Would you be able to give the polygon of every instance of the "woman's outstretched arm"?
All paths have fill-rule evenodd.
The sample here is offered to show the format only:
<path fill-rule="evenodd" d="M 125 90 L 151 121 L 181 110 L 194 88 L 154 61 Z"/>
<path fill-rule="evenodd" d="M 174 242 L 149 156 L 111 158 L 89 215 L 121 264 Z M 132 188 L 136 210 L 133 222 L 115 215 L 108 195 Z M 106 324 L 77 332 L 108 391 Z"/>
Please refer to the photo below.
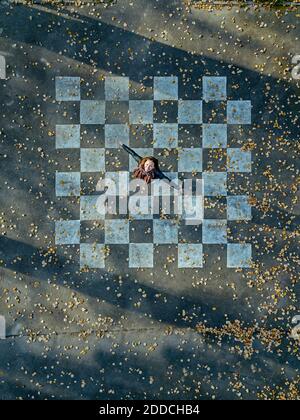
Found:
<path fill-rule="evenodd" d="M 160 169 L 156 171 L 156 174 L 159 179 L 164 181 L 168 183 L 173 189 L 178 190 L 179 190 L 179 187 L 167 176 L 166 176 Z"/>
<path fill-rule="evenodd" d="M 137 163 L 141 163 L 140 162 L 142 159 L 143 158 L 136 153 L 136 152 L 124 144 L 122 144 L 123 149 L 133 157 Z"/>

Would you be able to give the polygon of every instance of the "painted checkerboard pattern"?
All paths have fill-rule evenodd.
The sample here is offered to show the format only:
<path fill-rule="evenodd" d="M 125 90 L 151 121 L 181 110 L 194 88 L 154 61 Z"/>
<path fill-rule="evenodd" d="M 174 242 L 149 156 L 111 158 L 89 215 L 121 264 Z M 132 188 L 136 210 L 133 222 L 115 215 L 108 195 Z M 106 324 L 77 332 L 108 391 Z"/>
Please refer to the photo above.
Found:
<path fill-rule="evenodd" d="M 56 222 L 56 245 L 80 245 L 80 263 L 82 268 L 104 268 L 108 249 L 127 244 L 129 268 L 154 268 L 157 248 L 164 245 L 175 245 L 178 250 L 178 267 L 183 269 L 204 267 L 203 248 L 208 245 L 224 245 L 227 249 L 227 268 L 249 268 L 251 263 L 252 252 L 251 243 L 228 243 L 228 223 L 251 220 L 251 209 L 248 195 L 233 195 L 228 193 L 228 176 L 232 173 L 242 174 L 251 172 L 251 152 L 240 148 L 230 147 L 228 140 L 228 126 L 251 125 L 251 102 L 247 100 L 227 100 L 227 77 L 203 77 L 202 93 L 198 99 L 184 99 L 179 97 L 180 80 L 176 77 L 153 77 L 153 90 L 151 98 L 139 99 L 131 96 L 129 77 L 106 77 L 101 98 L 86 99 L 81 96 L 81 81 L 79 77 L 56 77 L 56 98 L 58 102 L 66 101 L 79 102 L 80 116 L 78 121 L 56 126 L 56 149 L 65 149 L 66 156 L 71 149 L 80 149 L 80 172 L 56 171 L 56 197 L 79 197 L 80 220 L 61 220 Z M 85 174 L 120 179 L 127 183 L 130 178 L 130 173 L 136 166 L 135 162 L 120 149 L 120 142 L 133 147 L 139 155 L 153 155 L 159 157 L 162 170 L 175 180 L 181 176 L 199 178 L 204 181 L 204 194 L 206 198 L 225 201 L 226 211 L 223 218 L 206 217 L 198 226 L 189 226 L 182 220 L 152 216 L 129 217 L 100 214 L 96 211 L 97 195 L 86 195 L 82 192 L 81 183 Z M 100 148 L 82 145 L 82 129 L 90 126 L 101 128 L 104 132 L 104 142 Z M 223 152 L 226 156 L 226 167 L 218 170 L 205 170 L 202 157 L 208 151 Z M 91 239 L 82 233 L 83 223 L 96 223 L 96 233 Z M 213 121 L 206 115 L 210 113 L 219 117 Z"/>

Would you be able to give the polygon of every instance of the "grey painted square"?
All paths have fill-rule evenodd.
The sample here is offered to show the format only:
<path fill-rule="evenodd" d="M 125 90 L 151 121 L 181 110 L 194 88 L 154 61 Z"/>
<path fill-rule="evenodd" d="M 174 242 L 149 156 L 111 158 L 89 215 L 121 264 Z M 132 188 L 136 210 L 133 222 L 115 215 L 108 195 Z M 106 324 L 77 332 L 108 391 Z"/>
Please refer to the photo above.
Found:
<path fill-rule="evenodd" d="M 129 126 L 126 124 L 106 124 L 105 127 L 105 147 L 108 148 L 120 148 L 122 144 L 129 145 Z"/>
<path fill-rule="evenodd" d="M 56 149 L 75 148 L 80 148 L 80 125 L 56 125 Z"/>
<path fill-rule="evenodd" d="M 85 100 L 80 102 L 80 120 L 81 124 L 91 124 L 96 125 L 101 124 L 105 124 L 105 101 L 89 100 Z"/>
<path fill-rule="evenodd" d="M 181 124 L 201 124 L 202 122 L 202 101 L 200 100 L 180 100 L 178 103 L 178 123 Z"/>
<path fill-rule="evenodd" d="M 117 220 L 113 219 L 111 220 L 106 220 L 105 223 L 105 243 L 108 244 L 128 244 L 129 242 L 129 221 L 124 219 L 121 219 Z"/>
<path fill-rule="evenodd" d="M 227 247 L 227 267 L 230 268 L 249 268 L 251 267 L 252 255 L 252 248 L 251 244 L 228 244 Z"/>
<path fill-rule="evenodd" d="M 203 127 L 203 147 L 206 148 L 226 148 L 227 146 L 227 125 L 225 124 L 204 124 Z"/>
<path fill-rule="evenodd" d="M 239 195 L 241 196 L 228 196 L 227 199 L 227 219 L 232 221 L 237 220 L 251 220 L 251 206 L 249 203 L 249 197 L 247 196 L 243 196 Z"/>
<path fill-rule="evenodd" d="M 183 205 L 183 210 L 182 215 L 187 225 L 196 225 L 201 224 L 204 218 L 204 196 L 199 194 L 197 191 L 197 195 L 188 195 L 184 196 Z"/>
<path fill-rule="evenodd" d="M 56 172 L 56 196 L 59 197 L 63 197 L 80 196 L 80 173 L 78 172 Z"/>
<path fill-rule="evenodd" d="M 227 106 L 227 120 L 228 124 L 251 124 L 251 101 L 250 101 L 244 100 L 246 101 L 228 101 Z"/>
<path fill-rule="evenodd" d="M 186 244 L 179 244 L 178 247 L 178 267 L 181 268 L 202 268 L 203 266 L 203 245 L 201 244 L 193 244 L 190 243 Z"/>
<path fill-rule="evenodd" d="M 105 149 L 101 148 L 81 148 L 81 172 L 104 172 L 105 170 Z"/>
<path fill-rule="evenodd" d="M 59 101 L 75 101 L 80 100 L 81 95 L 80 92 L 80 78 L 78 77 L 56 77 L 56 100 Z"/>
<path fill-rule="evenodd" d="M 206 101 L 221 101 L 226 99 L 227 97 L 227 78 L 225 77 L 212 77 L 204 76 L 203 79 L 203 99 Z"/>
<path fill-rule="evenodd" d="M 203 164 L 203 152 L 202 148 L 184 148 L 179 151 L 178 171 L 181 172 L 202 172 Z"/>
<path fill-rule="evenodd" d="M 207 173 L 203 173 L 204 192 L 205 196 L 226 196 L 227 194 L 227 173 L 223 172 L 205 172 Z"/>
<path fill-rule="evenodd" d="M 119 171 L 117 172 L 106 172 L 105 175 L 105 181 L 107 185 L 108 189 L 106 195 L 119 195 L 124 196 L 128 194 L 129 180 L 129 172 L 127 171 Z"/>
<path fill-rule="evenodd" d="M 154 264 L 154 248 L 153 244 L 142 243 L 136 244 L 131 243 L 129 246 L 129 267 L 132 268 L 153 268 Z"/>
<path fill-rule="evenodd" d="M 86 267 L 90 268 L 91 269 L 100 269 L 105 268 L 105 246 L 102 244 L 81 244 L 80 247 L 80 264 L 81 268 Z"/>
<path fill-rule="evenodd" d="M 157 148 L 177 148 L 178 146 L 178 124 L 170 123 L 162 124 L 156 123 L 158 124 L 154 124 L 154 147 Z"/>
<path fill-rule="evenodd" d="M 178 77 L 174 77 L 170 76 L 172 77 L 154 77 L 154 100 L 178 100 Z"/>
<path fill-rule="evenodd" d="M 105 217 L 105 208 L 100 205 L 100 202 L 98 202 L 99 196 L 81 196 L 80 201 L 80 218 L 82 221 L 87 220 L 103 220 Z"/>
<path fill-rule="evenodd" d="M 210 220 L 208 219 L 204 219 L 203 222 L 202 229 L 203 241 L 201 241 L 205 244 L 226 244 L 227 242 L 227 221 L 225 220 L 218 220 L 214 219 Z"/>
<path fill-rule="evenodd" d="M 55 243 L 58 245 L 67 245 L 80 244 L 80 221 L 76 220 L 70 220 L 68 221 L 56 221 L 55 224 Z"/>
<path fill-rule="evenodd" d="M 111 101 L 128 101 L 129 99 L 129 78 L 127 77 L 106 77 L 105 82 L 105 96 L 106 100 Z"/>
<path fill-rule="evenodd" d="M 151 100 L 130 100 L 129 105 L 129 118 L 130 124 L 152 124 L 153 122 L 153 101 Z"/>
<path fill-rule="evenodd" d="M 178 225 L 175 224 L 174 221 L 170 220 L 154 220 L 153 223 L 153 227 L 154 243 L 159 244 L 171 244 L 178 243 Z"/>
<path fill-rule="evenodd" d="M 244 151 L 240 149 L 236 148 L 228 148 L 227 151 L 227 168 L 228 172 L 251 172 L 252 167 L 252 163 L 251 152 L 249 151 Z"/>
<path fill-rule="evenodd" d="M 153 198 L 152 196 L 144 195 L 139 195 L 135 194 L 135 195 L 130 197 L 129 202 L 129 212 L 130 218 L 132 218 L 135 220 L 152 220 L 153 218 Z"/>

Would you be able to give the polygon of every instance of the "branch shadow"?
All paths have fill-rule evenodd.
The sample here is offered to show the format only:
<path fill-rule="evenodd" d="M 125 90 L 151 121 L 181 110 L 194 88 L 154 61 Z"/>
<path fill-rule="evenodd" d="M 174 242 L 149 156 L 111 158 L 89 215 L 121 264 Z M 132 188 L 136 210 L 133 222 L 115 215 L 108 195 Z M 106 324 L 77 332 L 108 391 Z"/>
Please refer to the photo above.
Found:
<path fill-rule="evenodd" d="M 107 273 L 103 270 L 97 270 L 97 272 L 83 273 L 78 272 L 78 254 L 74 256 L 77 260 L 70 263 L 70 256 L 59 255 L 55 265 L 52 263 L 43 268 L 43 262 L 45 258 L 45 250 L 6 237 L 0 236 L 0 257 L 5 263 L 4 268 L 41 280 L 46 281 L 56 278 L 57 283 L 63 285 L 66 279 L 72 279 L 71 288 L 78 290 L 85 295 L 105 301 L 117 308 L 134 313 L 142 318 L 147 314 L 148 318 L 163 324 L 175 326 L 181 328 L 194 328 L 201 321 L 206 322 L 211 325 L 216 326 L 222 325 L 226 320 L 223 314 L 211 310 L 212 306 L 220 304 L 221 298 L 205 295 L 205 298 L 185 295 L 180 296 L 141 283 L 133 278 L 133 273 L 127 277 L 125 282 L 121 289 L 122 297 L 118 297 L 114 289 L 107 286 L 113 285 L 114 275 Z M 239 316 L 238 307 L 231 307 L 228 317 L 234 319 Z M 141 288 L 146 296 L 140 309 L 136 304 L 141 298 Z M 73 250 L 79 250 L 76 245 Z M 116 264 L 118 264 L 118 257 L 116 256 Z"/>
<path fill-rule="evenodd" d="M 292 364 L 286 370 L 286 376 L 291 380 L 295 377 L 297 369 L 296 358 L 285 354 L 276 359 L 270 352 L 262 349 L 259 355 L 255 353 L 250 359 L 245 358 L 234 339 L 225 339 L 221 347 L 213 338 L 192 334 L 183 339 L 180 335 L 164 336 L 154 351 L 146 347 L 142 344 L 143 336 L 140 337 L 141 343 L 134 345 L 134 352 L 130 343 L 134 337 L 129 334 L 119 347 L 114 347 L 114 338 L 102 338 L 101 340 L 90 337 L 88 341 L 94 350 L 76 360 L 76 352 L 70 349 L 78 348 L 78 352 L 85 344 L 84 340 L 73 337 L 68 339 L 70 350 L 59 355 L 55 353 L 55 348 L 61 348 L 61 340 L 58 336 L 51 341 L 51 351 L 44 357 L 40 356 L 43 346 L 39 343 L 32 343 L 28 352 L 24 353 L 21 337 L 13 343 L 1 342 L 2 357 L 6 367 L 3 373 L 6 379 L 0 383 L 1 399 L 14 399 L 18 398 L 43 400 L 43 399 L 76 400 L 178 400 L 233 399 L 257 399 L 257 392 L 265 386 L 283 386 L 286 379 L 282 374 L 282 363 L 293 360 Z M 235 392 L 233 384 L 242 381 L 243 387 L 239 388 L 240 393 Z M 14 353 L 22 354 L 22 358 L 14 359 Z M 152 340 L 156 341 L 154 332 Z M 43 369 L 36 368 L 43 365 Z"/>

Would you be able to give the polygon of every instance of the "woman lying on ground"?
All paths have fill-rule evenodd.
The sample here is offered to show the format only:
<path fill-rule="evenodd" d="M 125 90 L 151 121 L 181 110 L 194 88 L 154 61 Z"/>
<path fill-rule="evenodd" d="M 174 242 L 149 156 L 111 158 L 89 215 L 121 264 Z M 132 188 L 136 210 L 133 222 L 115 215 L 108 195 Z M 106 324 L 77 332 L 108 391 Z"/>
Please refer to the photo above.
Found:
<path fill-rule="evenodd" d="M 123 144 L 122 146 L 124 150 L 126 150 L 135 160 L 138 164 L 138 167 L 134 170 L 133 174 L 135 178 L 144 180 L 149 185 L 153 180 L 158 179 L 169 181 L 171 183 L 173 188 L 177 188 L 172 183 L 172 182 L 159 168 L 159 164 L 157 159 L 153 157 L 141 157 L 135 152 L 127 146 Z"/>

